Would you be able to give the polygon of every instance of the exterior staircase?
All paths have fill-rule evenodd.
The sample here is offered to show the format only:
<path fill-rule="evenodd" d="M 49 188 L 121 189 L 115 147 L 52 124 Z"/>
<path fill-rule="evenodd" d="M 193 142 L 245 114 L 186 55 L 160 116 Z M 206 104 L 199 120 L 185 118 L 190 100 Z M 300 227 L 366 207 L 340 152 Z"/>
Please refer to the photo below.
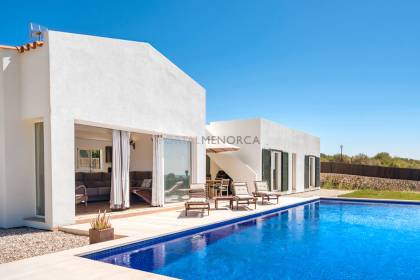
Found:
<path fill-rule="evenodd" d="M 207 154 L 210 158 L 215 163 L 231 177 L 233 181 L 238 182 L 248 182 L 248 187 L 250 192 L 254 191 L 254 181 L 257 180 L 257 175 L 255 171 L 241 160 L 240 158 L 233 153 L 209 153 Z"/>

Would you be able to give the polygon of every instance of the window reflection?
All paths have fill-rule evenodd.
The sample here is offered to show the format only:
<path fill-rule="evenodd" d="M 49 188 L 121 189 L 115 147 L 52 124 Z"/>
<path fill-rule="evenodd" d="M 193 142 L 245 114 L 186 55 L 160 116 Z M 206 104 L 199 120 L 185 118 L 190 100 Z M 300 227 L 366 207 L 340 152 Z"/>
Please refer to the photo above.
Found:
<path fill-rule="evenodd" d="M 190 183 L 191 173 L 191 141 L 169 139 L 164 139 L 164 176 L 165 198 L 165 203 L 179 202 L 188 199 L 188 191 Z"/>

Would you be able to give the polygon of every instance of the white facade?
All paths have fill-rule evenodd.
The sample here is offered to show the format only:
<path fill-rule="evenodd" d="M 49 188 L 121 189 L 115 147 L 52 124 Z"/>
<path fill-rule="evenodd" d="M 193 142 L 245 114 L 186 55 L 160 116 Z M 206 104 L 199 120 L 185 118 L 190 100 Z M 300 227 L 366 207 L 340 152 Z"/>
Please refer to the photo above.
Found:
<path fill-rule="evenodd" d="M 75 222 L 75 172 L 83 171 L 77 164 L 77 149 L 99 148 L 103 150 L 112 144 L 111 134 L 101 137 L 91 135 L 107 129 L 117 129 L 131 132 L 138 147 L 131 151 L 131 167 L 136 171 L 150 171 L 153 167 L 153 152 L 152 135 L 161 135 L 168 138 L 187 139 L 191 140 L 191 182 L 205 182 L 206 168 L 206 152 L 202 136 L 242 137 L 242 143 L 236 138 L 233 144 L 240 147 L 240 151 L 215 154 L 211 154 L 211 172 L 213 176 L 219 169 L 223 169 L 236 181 L 247 181 L 253 190 L 253 181 L 262 179 L 262 150 L 267 149 L 290 153 L 289 162 L 296 153 L 296 188 L 292 189 L 292 180 L 288 192 L 304 192 L 304 158 L 308 155 L 319 157 L 320 142 L 319 138 L 261 119 L 215 122 L 205 125 L 205 89 L 198 84 L 147 43 L 136 42 L 49 31 L 42 46 L 21 53 L 12 48 L 0 47 L 0 227 L 32 226 L 49 229 Z M 36 184 L 35 125 L 38 121 L 43 123 L 45 207 L 45 216 L 36 218 Z M 104 172 L 112 165 L 104 161 L 99 171 Z M 85 128 L 97 127 L 96 132 Z M 288 168 L 292 178 L 292 168 Z"/>
<path fill-rule="evenodd" d="M 262 157 L 263 149 L 285 152 L 289 154 L 288 163 L 289 176 L 287 193 L 297 192 L 301 192 L 305 191 L 305 184 L 304 180 L 305 172 L 305 156 L 320 157 L 320 140 L 319 138 L 284 126 L 264 119 L 251 119 L 247 120 L 239 120 L 212 122 L 207 126 L 207 135 L 219 137 L 218 142 L 225 140 L 227 144 L 232 144 L 240 147 L 240 151 L 216 154 L 208 154 L 211 159 L 211 174 L 214 178 L 216 172 L 221 169 L 230 175 L 234 181 L 247 181 L 250 191 L 254 190 L 254 185 L 253 181 L 262 179 L 263 168 L 262 163 Z M 294 153 L 296 161 L 292 163 Z M 294 163 L 295 165 L 295 176 L 293 169 Z M 295 177 L 295 183 L 291 178 Z"/>
<path fill-rule="evenodd" d="M 0 49 L 1 66 L 0 85 L 0 227 L 11 227 L 25 225 L 49 228 L 61 225 L 73 223 L 75 212 L 74 195 L 75 173 L 75 124 L 82 124 L 106 128 L 195 139 L 205 134 L 205 90 L 193 80 L 147 43 L 143 43 L 50 31 L 46 35 L 44 46 L 21 53 L 10 49 Z M 24 219 L 35 216 L 35 180 L 34 123 L 40 121 L 44 122 L 45 212 L 45 222 Z M 205 158 L 205 146 L 193 141 L 193 181 L 204 182 Z"/>

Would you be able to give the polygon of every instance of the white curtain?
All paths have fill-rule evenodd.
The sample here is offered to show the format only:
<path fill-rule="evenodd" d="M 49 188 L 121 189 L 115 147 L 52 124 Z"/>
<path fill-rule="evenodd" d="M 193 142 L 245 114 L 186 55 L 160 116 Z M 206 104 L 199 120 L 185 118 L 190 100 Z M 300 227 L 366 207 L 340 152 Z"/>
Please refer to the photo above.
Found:
<path fill-rule="evenodd" d="M 121 131 L 121 171 L 122 193 L 122 197 L 123 199 L 122 204 L 122 208 L 129 208 L 130 206 L 130 180 L 129 176 L 130 168 L 130 132 L 125 131 Z"/>
<path fill-rule="evenodd" d="M 125 209 L 130 207 L 130 200 L 129 198 L 130 194 L 129 189 L 130 185 L 129 176 L 130 148 L 130 133 L 125 131 L 113 130 L 113 148 L 112 169 L 111 192 L 111 200 L 110 198 L 111 209 Z"/>
<path fill-rule="evenodd" d="M 164 206 L 164 162 L 163 141 L 163 137 L 158 135 L 153 135 L 153 165 L 152 196 L 152 206 Z"/>

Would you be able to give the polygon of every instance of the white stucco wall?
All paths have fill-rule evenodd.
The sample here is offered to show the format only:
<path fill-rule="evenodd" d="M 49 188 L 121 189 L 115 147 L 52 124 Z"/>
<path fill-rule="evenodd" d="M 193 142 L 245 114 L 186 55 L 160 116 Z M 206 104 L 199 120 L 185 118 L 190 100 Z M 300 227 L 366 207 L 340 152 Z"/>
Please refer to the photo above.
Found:
<path fill-rule="evenodd" d="M 257 174 L 261 173 L 260 171 L 261 153 L 261 149 L 260 144 L 254 141 L 256 136 L 260 142 L 260 133 L 261 128 L 259 119 L 250 119 L 248 120 L 235 120 L 225 121 L 211 122 L 207 127 L 210 133 L 215 136 L 225 136 L 227 141 L 229 141 L 227 137 L 233 137 L 237 139 L 238 136 L 244 140 L 246 136 L 247 137 L 251 137 L 246 139 L 249 140 L 254 144 L 247 144 L 243 141 L 242 143 L 235 140 L 235 142 L 230 144 L 240 147 L 239 151 L 235 153 L 241 160 L 249 165 Z"/>
<path fill-rule="evenodd" d="M 46 42 L 49 46 L 50 54 L 51 116 L 51 149 L 52 177 L 54 212 L 53 225 L 72 223 L 74 214 L 74 151 L 68 147 L 74 147 L 74 122 L 84 124 L 108 128 L 127 130 L 133 132 L 143 132 L 192 137 L 204 135 L 205 119 L 205 90 L 147 43 L 142 43 L 49 31 Z M 199 147 L 198 157 L 193 161 L 196 165 L 198 181 L 205 181 L 205 151 Z"/>
<path fill-rule="evenodd" d="M 51 100 L 52 114 L 57 115 L 63 114 L 68 115 L 81 122 L 91 122 L 133 131 L 139 130 L 183 136 L 193 136 L 203 134 L 205 117 L 205 98 L 204 89 L 147 43 L 136 42 L 49 31 L 48 40 L 50 47 L 51 87 L 52 95 Z"/>
<path fill-rule="evenodd" d="M 304 192 L 304 159 L 305 155 L 310 155 L 319 157 L 320 153 L 320 140 L 318 137 L 292 129 L 277 123 L 263 119 L 261 121 L 261 137 L 262 141 L 261 144 L 263 149 L 274 149 L 283 151 L 289 153 L 289 192 L 292 192 L 292 153 L 296 153 L 296 192 Z"/>
<path fill-rule="evenodd" d="M 207 127 L 213 135 L 226 136 L 257 136 L 260 142 L 259 144 L 234 144 L 240 147 L 240 151 L 230 153 L 237 156 L 242 161 L 253 169 L 257 175 L 257 179 L 261 181 L 262 171 L 262 149 L 273 149 L 283 151 L 289 153 L 289 193 L 292 192 L 292 154 L 296 152 L 296 191 L 300 192 L 304 191 L 304 159 L 305 155 L 319 156 L 320 152 L 320 138 L 292 129 L 271 121 L 263 119 L 251 119 L 249 120 L 238 120 L 214 122 L 210 123 Z M 249 187 L 252 191 L 253 186 Z M 230 168 L 227 165 L 225 168 Z M 223 170 L 224 167 L 220 166 Z"/>
<path fill-rule="evenodd" d="M 4 50 L 0 50 L 0 227 L 5 227 L 6 211 L 6 175 L 6 162 L 5 155 L 6 151 L 5 126 L 5 101 L 4 80 L 4 72 L 9 63 L 8 52 Z"/>
<path fill-rule="evenodd" d="M 0 90 L 2 109 L 0 115 L 0 155 L 0 171 L 1 175 L 0 188 L 2 195 L 0 221 L 0 227 L 11 227 L 24 225 L 23 218 L 35 216 L 35 205 L 36 201 L 35 192 L 34 134 L 34 122 L 44 119 L 48 114 L 48 101 L 45 90 L 48 94 L 48 68 L 47 49 L 39 49 L 21 54 L 14 50 L 0 50 L 1 67 Z M 28 105 L 32 99 L 35 103 L 35 109 Z"/>
<path fill-rule="evenodd" d="M 130 171 L 153 171 L 153 143 L 151 135 L 143 134 L 132 134 L 131 136 L 135 143 L 136 147 L 135 149 L 131 148 L 130 161 Z"/>

